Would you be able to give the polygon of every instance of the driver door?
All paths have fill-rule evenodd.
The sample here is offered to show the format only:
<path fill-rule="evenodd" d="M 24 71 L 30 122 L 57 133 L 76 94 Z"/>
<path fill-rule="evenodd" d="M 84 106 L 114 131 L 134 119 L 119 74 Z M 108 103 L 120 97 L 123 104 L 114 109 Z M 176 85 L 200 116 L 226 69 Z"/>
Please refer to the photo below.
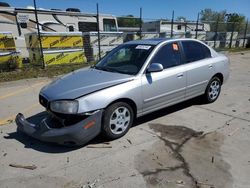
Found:
<path fill-rule="evenodd" d="M 156 72 L 146 73 L 142 75 L 142 85 L 143 107 L 143 113 L 148 113 L 156 110 L 179 102 L 184 100 L 185 96 L 186 84 L 186 72 L 182 64 L 182 57 L 179 45 L 176 41 L 172 43 L 168 43 L 161 47 L 156 53 L 152 59 L 150 63 L 158 63 L 162 64 L 164 69 L 160 72 Z"/>

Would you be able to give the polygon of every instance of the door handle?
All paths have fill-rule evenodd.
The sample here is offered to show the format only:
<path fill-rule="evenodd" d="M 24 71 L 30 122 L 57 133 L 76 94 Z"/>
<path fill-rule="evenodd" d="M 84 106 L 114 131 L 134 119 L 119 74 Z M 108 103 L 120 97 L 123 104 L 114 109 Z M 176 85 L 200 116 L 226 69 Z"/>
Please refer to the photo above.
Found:
<path fill-rule="evenodd" d="M 211 63 L 209 66 L 209 69 L 213 68 L 213 65 Z"/>
<path fill-rule="evenodd" d="M 182 78 L 183 77 L 183 73 L 179 73 L 178 75 L 177 73 L 177 78 Z"/>

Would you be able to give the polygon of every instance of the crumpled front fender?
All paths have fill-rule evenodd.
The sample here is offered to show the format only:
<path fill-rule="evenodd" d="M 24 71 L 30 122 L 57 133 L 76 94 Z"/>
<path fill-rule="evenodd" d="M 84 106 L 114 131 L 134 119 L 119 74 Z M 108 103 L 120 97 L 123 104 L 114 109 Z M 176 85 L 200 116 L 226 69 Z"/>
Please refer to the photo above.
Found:
<path fill-rule="evenodd" d="M 51 118 L 45 117 L 39 123 L 35 124 L 28 121 L 21 113 L 17 114 L 15 121 L 17 125 L 17 131 L 20 131 L 36 139 L 47 142 L 56 143 L 61 145 L 74 146 L 83 145 L 85 144 L 98 135 L 101 131 L 101 123 L 103 110 L 100 110 L 95 113 L 81 121 L 75 124 L 66 127 L 58 128 L 52 128 L 48 125 L 52 122 L 49 122 Z"/>

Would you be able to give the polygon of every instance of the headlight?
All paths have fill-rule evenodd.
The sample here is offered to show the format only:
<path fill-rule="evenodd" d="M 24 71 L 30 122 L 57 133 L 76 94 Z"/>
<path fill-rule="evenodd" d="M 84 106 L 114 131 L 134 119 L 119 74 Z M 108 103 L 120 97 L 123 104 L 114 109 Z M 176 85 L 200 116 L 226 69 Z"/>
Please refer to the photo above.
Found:
<path fill-rule="evenodd" d="M 63 100 L 59 101 L 52 101 L 50 105 L 50 109 L 55 112 L 66 114 L 76 114 L 78 110 L 78 101 L 74 100 Z"/>

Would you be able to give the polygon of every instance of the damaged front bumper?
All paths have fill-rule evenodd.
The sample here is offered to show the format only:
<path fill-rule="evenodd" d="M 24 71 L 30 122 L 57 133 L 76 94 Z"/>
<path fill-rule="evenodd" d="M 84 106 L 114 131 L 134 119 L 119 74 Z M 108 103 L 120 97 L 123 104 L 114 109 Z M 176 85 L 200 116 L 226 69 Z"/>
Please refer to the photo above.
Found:
<path fill-rule="evenodd" d="M 73 125 L 65 127 L 57 128 L 52 128 L 48 125 L 51 124 L 50 119 L 51 118 L 45 117 L 37 124 L 32 123 L 25 119 L 25 117 L 20 113 L 17 115 L 15 120 L 17 125 L 17 131 L 20 131 L 34 138 L 42 141 L 60 144 L 60 145 L 75 146 L 83 145 L 98 135 L 101 131 L 101 122 L 103 110 L 100 110 L 83 120 Z"/>

